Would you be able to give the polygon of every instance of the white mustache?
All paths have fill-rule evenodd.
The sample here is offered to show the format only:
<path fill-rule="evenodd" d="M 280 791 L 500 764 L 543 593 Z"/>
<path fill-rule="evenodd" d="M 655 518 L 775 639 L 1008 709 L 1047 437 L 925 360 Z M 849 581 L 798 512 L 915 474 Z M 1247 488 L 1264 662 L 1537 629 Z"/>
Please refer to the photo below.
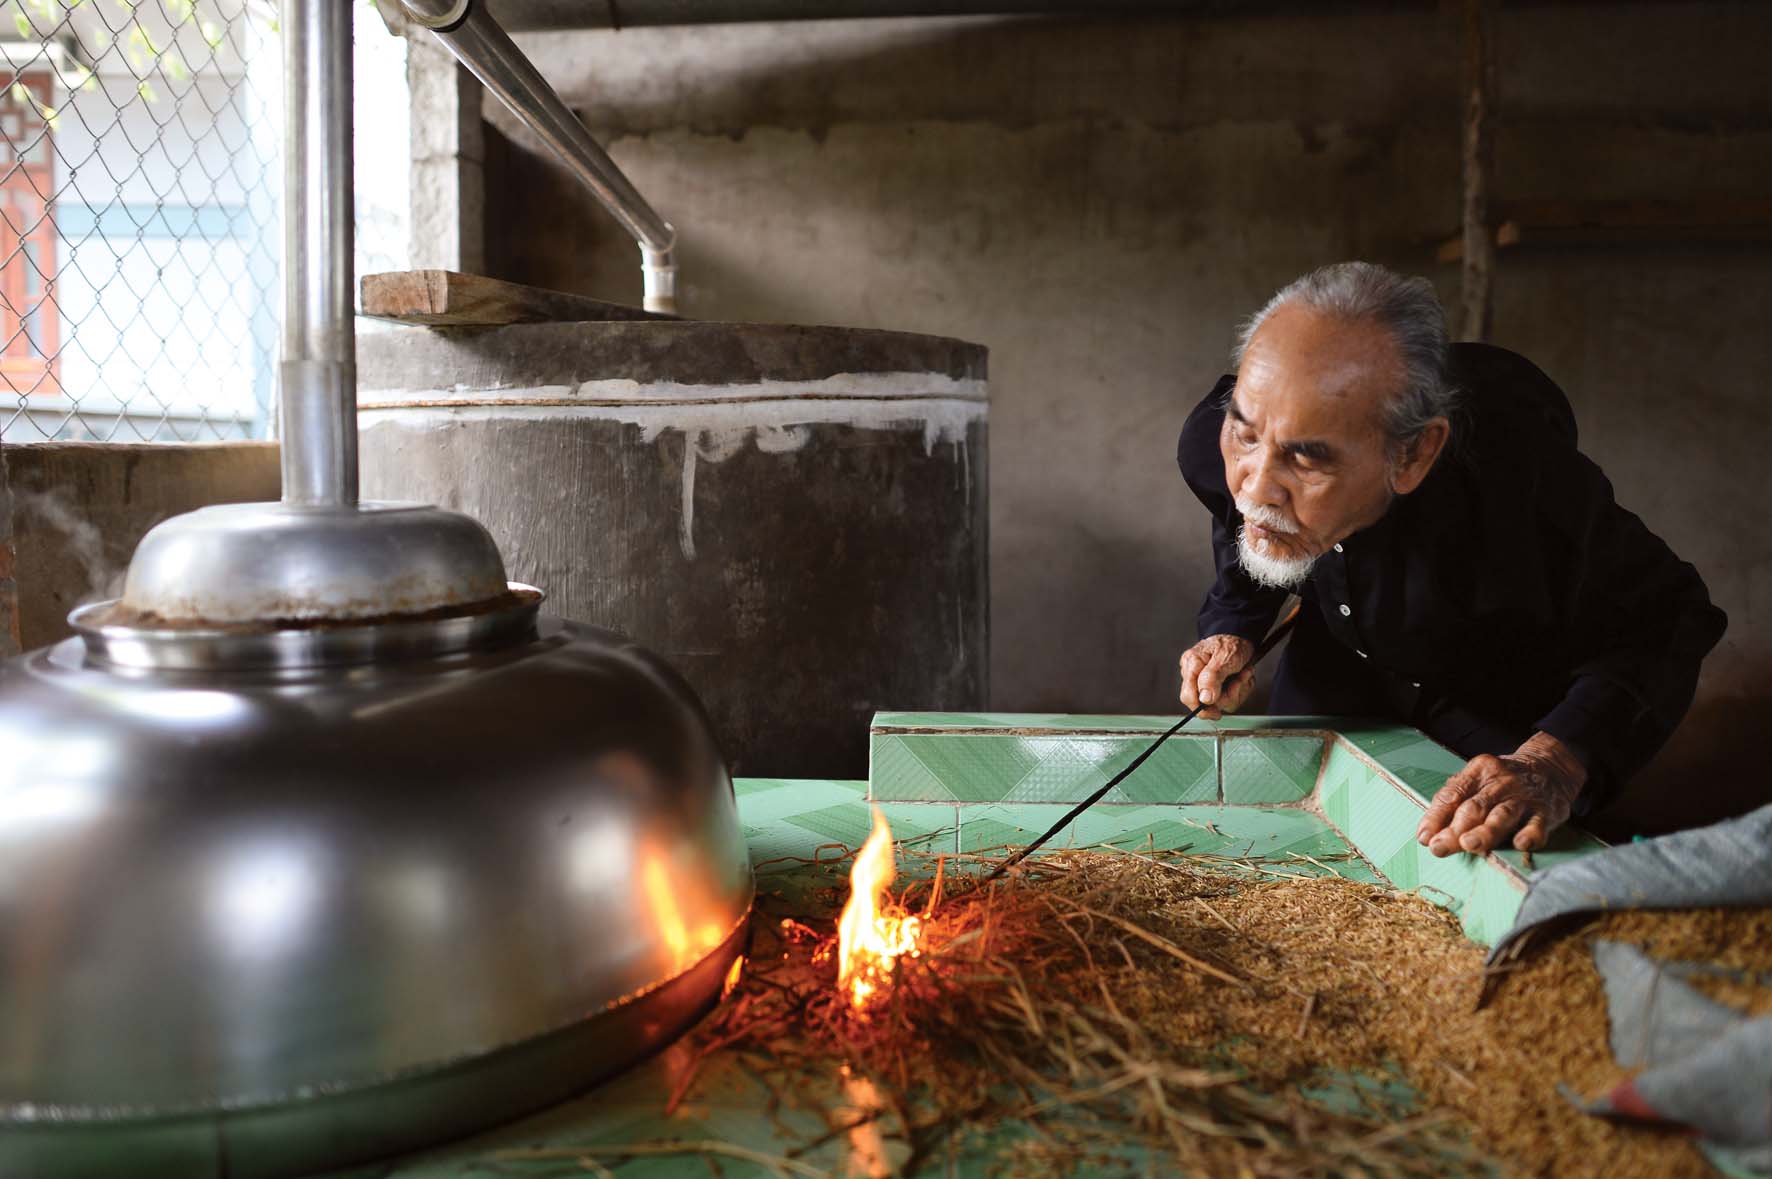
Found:
<path fill-rule="evenodd" d="M 1238 497 L 1235 502 L 1236 507 L 1245 520 L 1270 531 L 1284 535 L 1293 535 L 1302 530 L 1297 522 L 1278 509 Z"/>

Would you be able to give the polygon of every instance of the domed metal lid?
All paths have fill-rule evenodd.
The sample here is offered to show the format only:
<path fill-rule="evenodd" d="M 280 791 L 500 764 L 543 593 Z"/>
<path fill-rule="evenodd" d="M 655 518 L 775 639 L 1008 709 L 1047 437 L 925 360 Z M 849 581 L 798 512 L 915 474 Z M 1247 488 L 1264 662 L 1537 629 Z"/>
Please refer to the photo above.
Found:
<path fill-rule="evenodd" d="M 253 503 L 209 507 L 164 521 L 142 538 L 129 568 L 116 621 L 152 628 L 358 620 L 422 614 L 489 603 L 507 594 L 506 572 L 496 544 L 484 527 L 465 515 L 419 505 L 382 503 L 332 507 Z"/>
<path fill-rule="evenodd" d="M 116 599 L 75 609 L 68 619 L 83 641 L 86 661 L 126 670 L 185 671 L 285 670 L 381 663 L 485 651 L 525 641 L 537 634 L 537 615 L 546 595 L 532 587 L 511 583 L 503 594 L 470 608 L 439 613 L 345 622 L 330 620 L 304 625 L 284 623 L 248 623 L 232 625 L 151 623 Z"/>

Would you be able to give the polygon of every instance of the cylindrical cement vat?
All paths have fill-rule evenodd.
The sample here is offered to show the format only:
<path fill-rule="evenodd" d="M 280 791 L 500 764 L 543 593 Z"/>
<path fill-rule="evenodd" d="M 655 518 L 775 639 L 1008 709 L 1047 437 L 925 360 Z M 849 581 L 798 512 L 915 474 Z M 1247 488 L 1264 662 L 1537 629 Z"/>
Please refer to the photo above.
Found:
<path fill-rule="evenodd" d="M 755 776 L 864 777 L 868 723 L 874 709 L 977 710 L 986 704 L 988 646 L 986 348 L 946 338 L 870 330 L 782 325 L 655 321 L 516 325 L 484 329 L 399 329 L 358 339 L 362 481 L 364 498 L 424 501 L 469 513 L 492 530 L 514 579 L 550 587 L 550 608 L 562 616 L 619 630 L 665 654 L 701 692 L 736 773 Z"/>

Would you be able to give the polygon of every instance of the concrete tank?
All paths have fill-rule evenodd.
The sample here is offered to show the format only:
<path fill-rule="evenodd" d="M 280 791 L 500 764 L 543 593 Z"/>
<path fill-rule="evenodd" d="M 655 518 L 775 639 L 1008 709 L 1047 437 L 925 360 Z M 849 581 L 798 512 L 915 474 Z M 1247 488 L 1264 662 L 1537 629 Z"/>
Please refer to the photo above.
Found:
<path fill-rule="evenodd" d="M 358 337 L 363 497 L 424 501 L 469 513 L 493 531 L 514 579 L 549 587 L 548 612 L 622 631 L 668 657 L 701 693 L 736 774 L 756 776 L 863 777 L 870 720 L 876 708 L 966 711 L 986 706 L 988 646 L 986 348 L 954 339 L 871 330 L 781 325 L 658 321 L 533 324 L 474 329 L 397 329 Z"/>

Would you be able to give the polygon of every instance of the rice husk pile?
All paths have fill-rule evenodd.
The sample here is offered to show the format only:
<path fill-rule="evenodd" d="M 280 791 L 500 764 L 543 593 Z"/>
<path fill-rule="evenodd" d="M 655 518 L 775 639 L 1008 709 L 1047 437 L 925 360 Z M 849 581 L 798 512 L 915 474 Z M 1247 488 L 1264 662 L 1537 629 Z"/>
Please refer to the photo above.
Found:
<path fill-rule="evenodd" d="M 807 1161 L 816 1148 L 866 1127 L 897 1146 L 897 1171 L 908 1174 L 942 1159 L 951 1142 L 976 1152 L 994 1129 L 1014 1145 L 992 1147 L 999 1174 L 1130 1174 L 1183 1172 L 1200 1176 L 1288 1176 L 1597 1175 L 1665 1179 L 1712 1174 L 1690 1139 L 1662 1130 L 1609 1123 L 1580 1113 L 1557 1091 L 1560 1082 L 1584 1097 L 1605 1091 L 1625 1075 L 1609 1058 L 1604 995 L 1587 946 L 1591 935 L 1650 944 L 1654 953 L 1762 970 L 1772 966 L 1772 914 L 1762 911 L 1614 914 L 1513 964 L 1486 1008 L 1477 1011 L 1484 955 L 1444 910 L 1415 895 L 1331 876 L 1306 877 L 1267 866 L 1174 855 L 1087 851 L 1046 855 L 991 885 L 977 877 L 978 857 L 945 857 L 937 884 L 923 877 L 899 896 L 902 911 L 927 911 L 920 957 L 900 961 L 889 990 L 858 1016 L 835 987 L 834 918 L 847 894 L 847 861 L 807 864 L 812 886 L 760 898 L 751 957 L 735 993 L 690 1036 L 695 1057 L 671 1103 L 694 1102 L 702 1066 L 719 1057 L 762 1080 L 781 1107 L 824 1112 L 830 1133 L 775 1157 L 717 1143 L 676 1144 L 676 1150 L 744 1159 L 778 1175 L 826 1175 Z M 1309 1096 L 1348 1074 L 1400 1078 L 1422 1098 L 1414 1107 Z M 630 1149 L 534 1151 L 597 1169 L 672 1146 L 646 1143 Z M 865 1078 L 867 1101 L 854 1103 L 855 1080 Z"/>

